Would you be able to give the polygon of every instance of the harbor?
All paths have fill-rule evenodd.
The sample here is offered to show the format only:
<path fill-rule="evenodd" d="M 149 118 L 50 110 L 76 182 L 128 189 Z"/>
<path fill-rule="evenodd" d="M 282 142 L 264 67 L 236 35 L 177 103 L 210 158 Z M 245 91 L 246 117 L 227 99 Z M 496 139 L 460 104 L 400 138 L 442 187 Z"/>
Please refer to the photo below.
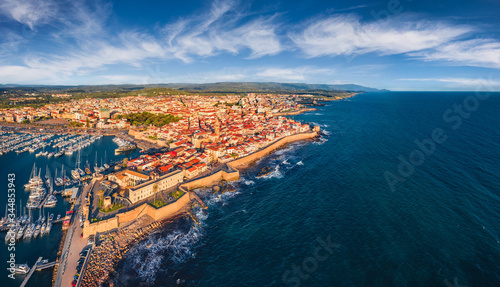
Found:
<path fill-rule="evenodd" d="M 66 213 L 71 210 L 71 202 L 76 200 L 76 195 L 89 183 L 93 176 L 104 173 L 131 154 L 115 154 L 115 150 L 120 147 L 111 136 L 93 135 L 70 135 L 13 133 L 0 132 L 0 157 L 1 161 L 8 164 L 1 165 L 2 175 L 15 174 L 15 219 L 12 223 L 7 220 L 7 210 L 5 204 L 0 209 L 0 240 L 4 238 L 5 248 L 1 248 L 0 255 L 6 259 L 9 255 L 7 244 L 12 240 L 16 249 L 16 264 L 26 264 L 32 266 L 40 256 L 54 262 L 61 256 L 57 250 L 68 223 L 65 225 Z M 47 268 L 38 272 L 34 272 L 25 286 L 49 286 L 53 277 L 53 268 Z M 8 282 L 14 286 L 20 286 L 27 275 L 23 274 L 15 274 L 15 280 Z M 1 202 L 7 202 L 7 192 L 1 195 Z M 83 175 L 79 172 L 80 178 L 74 175 L 79 169 L 83 171 Z M 8 270 L 2 269 L 4 277 L 9 274 Z M 46 282 L 41 285 L 32 282 Z M 72 153 L 65 154 L 70 149 Z"/>

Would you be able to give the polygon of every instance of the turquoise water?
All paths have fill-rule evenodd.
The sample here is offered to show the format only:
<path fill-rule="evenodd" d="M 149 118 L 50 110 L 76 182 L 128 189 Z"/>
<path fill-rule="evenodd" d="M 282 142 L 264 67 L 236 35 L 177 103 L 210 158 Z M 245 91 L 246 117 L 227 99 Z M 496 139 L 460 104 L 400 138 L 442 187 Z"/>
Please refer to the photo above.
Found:
<path fill-rule="evenodd" d="M 23 209 L 29 197 L 29 191 L 25 191 L 23 186 L 28 182 L 34 162 L 37 168 L 41 168 L 41 175 L 45 175 L 47 165 L 52 175 L 54 175 L 57 167 L 59 177 L 60 176 L 63 163 L 67 176 L 71 178 L 70 171 L 76 166 L 77 152 L 70 156 L 66 155 L 57 158 L 35 157 L 39 150 L 34 153 L 27 152 L 19 154 L 12 152 L 0 156 L 0 216 L 5 216 L 5 203 L 7 202 L 8 174 L 15 173 L 16 203 L 18 208 L 22 200 Z M 62 224 L 53 224 L 50 234 L 31 239 L 18 241 L 14 252 L 17 264 L 28 263 L 31 267 L 40 256 L 51 261 L 56 259 L 62 234 L 61 230 Z M 114 155 L 114 149 L 118 146 L 112 141 L 112 137 L 103 137 L 81 151 L 82 168 L 88 162 L 91 167 L 95 166 L 96 151 L 98 165 L 101 166 L 101 157 L 104 162 L 105 152 L 107 162 L 121 160 L 125 155 Z M 4 240 L 6 233 L 2 232 L 0 236 L 0 257 L 3 261 L 0 273 L 2 280 L 0 286 L 19 286 L 25 277 L 18 274 L 15 280 L 8 279 L 7 260 L 11 254 Z M 27 286 L 51 286 L 52 274 L 52 269 L 47 269 L 33 274 Z M 54 213 L 54 219 L 59 213 L 63 216 L 70 207 L 68 200 L 58 196 L 58 204 L 53 208 L 45 208 L 44 212 Z M 37 219 L 41 210 L 32 210 L 33 217 Z M 47 147 L 45 151 L 53 151 L 52 148 Z M 137 151 L 128 156 L 138 155 Z"/>
<path fill-rule="evenodd" d="M 141 283 L 147 286 L 471 286 L 500 286 L 500 94 L 491 94 L 488 99 L 478 99 L 476 93 L 416 93 L 391 92 L 362 94 L 348 100 L 327 103 L 316 111 L 294 117 L 299 120 L 319 124 L 329 135 L 320 142 L 301 142 L 292 144 L 256 164 L 236 184 L 237 192 L 216 196 L 204 191 L 199 191 L 208 205 L 208 210 L 196 210 L 202 226 L 193 226 L 190 220 L 183 218 L 171 224 L 132 249 L 126 259 L 120 263 L 117 286 L 131 286 Z M 420 159 L 415 141 L 425 142 L 437 128 L 440 142 Z M 463 104 L 465 99 L 469 114 L 444 113 L 456 105 Z M 257 172 L 264 166 L 271 166 L 275 171 L 265 178 L 255 178 Z M 402 168 L 399 173 L 400 156 L 406 161 L 418 164 L 412 171 Z M 386 177 L 386 171 L 399 178 L 392 189 Z"/>

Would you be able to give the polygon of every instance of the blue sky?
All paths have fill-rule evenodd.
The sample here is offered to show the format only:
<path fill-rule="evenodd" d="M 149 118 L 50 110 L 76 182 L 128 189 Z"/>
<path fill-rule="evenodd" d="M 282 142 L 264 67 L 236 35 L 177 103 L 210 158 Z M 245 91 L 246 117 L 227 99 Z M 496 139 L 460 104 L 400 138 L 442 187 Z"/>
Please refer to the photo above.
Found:
<path fill-rule="evenodd" d="M 428 1 L 424 0 L 352 1 L 236 1 L 228 0 L 208 1 L 88 0 L 1 0 L 0 8 L 0 84 L 42 84 L 74 85 L 105 84 L 202 83 L 226 81 L 295 82 L 336 84 L 351 83 L 394 90 L 500 90 L 500 1 L 492 0 L 469 1 L 459 0 Z"/>

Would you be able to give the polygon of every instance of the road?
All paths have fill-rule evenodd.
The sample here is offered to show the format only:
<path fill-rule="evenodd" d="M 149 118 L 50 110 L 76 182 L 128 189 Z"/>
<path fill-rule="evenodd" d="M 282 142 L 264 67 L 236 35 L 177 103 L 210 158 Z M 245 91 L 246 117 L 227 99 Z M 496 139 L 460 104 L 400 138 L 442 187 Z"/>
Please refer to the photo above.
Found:
<path fill-rule="evenodd" d="M 55 287 L 64 286 L 71 286 L 71 283 L 76 272 L 77 262 L 80 258 L 79 254 L 86 245 L 87 247 L 87 239 L 79 237 L 83 232 L 83 228 L 80 226 L 79 215 L 88 191 L 93 187 L 93 182 L 86 186 L 85 187 L 75 203 L 74 212 L 72 219 L 66 238 L 63 249 L 60 263 L 55 283 Z"/>

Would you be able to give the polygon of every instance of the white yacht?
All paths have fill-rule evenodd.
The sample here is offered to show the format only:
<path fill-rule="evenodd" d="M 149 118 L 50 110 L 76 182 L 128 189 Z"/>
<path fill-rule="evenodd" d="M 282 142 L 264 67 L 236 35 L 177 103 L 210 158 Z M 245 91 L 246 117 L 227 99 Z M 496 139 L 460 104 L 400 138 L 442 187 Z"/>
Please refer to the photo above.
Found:
<path fill-rule="evenodd" d="M 29 273 L 30 269 L 30 267 L 26 264 L 16 264 L 14 268 L 15 272 L 15 273 L 20 274 L 25 274 Z"/>

